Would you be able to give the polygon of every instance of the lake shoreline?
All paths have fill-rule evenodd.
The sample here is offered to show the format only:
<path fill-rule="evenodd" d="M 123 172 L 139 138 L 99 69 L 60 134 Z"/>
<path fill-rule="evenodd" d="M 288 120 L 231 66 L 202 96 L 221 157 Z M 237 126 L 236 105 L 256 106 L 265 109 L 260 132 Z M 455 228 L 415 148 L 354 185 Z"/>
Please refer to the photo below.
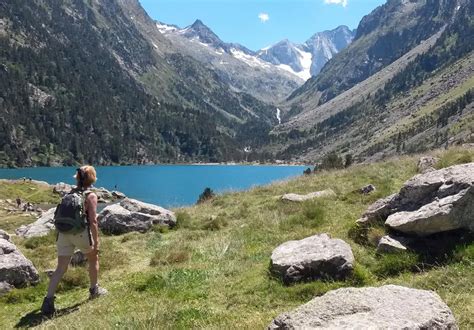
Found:
<path fill-rule="evenodd" d="M 292 177 L 300 176 L 307 167 L 294 165 L 286 166 L 282 164 L 276 165 L 267 165 L 211 164 L 197 163 L 199 164 L 173 165 L 169 164 L 140 166 L 105 166 L 97 167 L 97 178 L 96 187 L 103 187 L 110 192 L 119 191 L 129 197 L 153 204 L 160 205 L 167 208 L 180 207 L 194 204 L 205 188 L 210 188 L 217 194 L 228 191 L 242 191 L 256 186 L 260 186 Z M 35 183 L 46 184 L 53 186 L 61 182 L 74 185 L 73 175 L 77 167 L 36 167 L 34 168 L 10 169 L 0 169 L 0 179 L 13 180 L 17 182 L 25 181 Z"/>
<path fill-rule="evenodd" d="M 299 163 L 295 162 L 285 163 L 261 163 L 239 162 L 233 162 L 211 163 L 164 163 L 142 164 L 130 164 L 122 165 L 118 164 L 100 165 L 92 165 L 98 168 L 103 167 L 136 167 L 171 166 L 272 166 L 279 167 L 277 166 L 288 167 L 299 167 L 303 166 L 314 167 L 316 163 Z M 48 168 L 68 168 L 80 166 L 81 165 L 69 165 L 71 166 L 62 165 L 58 166 L 54 165 L 52 166 L 36 166 L 14 167 L 0 167 L 1 170 L 20 170 L 25 169 Z"/>

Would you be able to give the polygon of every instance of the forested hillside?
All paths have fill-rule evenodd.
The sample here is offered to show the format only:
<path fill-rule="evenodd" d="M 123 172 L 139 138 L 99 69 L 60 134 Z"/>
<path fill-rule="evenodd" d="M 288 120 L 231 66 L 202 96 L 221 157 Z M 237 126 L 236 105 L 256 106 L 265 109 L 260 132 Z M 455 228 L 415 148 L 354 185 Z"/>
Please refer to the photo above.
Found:
<path fill-rule="evenodd" d="M 212 72 L 190 58 L 181 55 L 157 32 L 152 37 L 141 34 L 151 21 L 136 1 L 108 1 L 92 2 L 84 0 L 62 1 L 9 1 L 0 2 L 0 109 L 1 113 L 0 164 L 4 166 L 19 166 L 69 164 L 87 162 L 98 164 L 182 161 L 221 161 L 242 159 L 244 146 L 260 141 L 249 127 L 260 127 L 259 132 L 268 131 L 276 120 L 273 107 L 268 106 L 248 95 L 235 93 Z"/>

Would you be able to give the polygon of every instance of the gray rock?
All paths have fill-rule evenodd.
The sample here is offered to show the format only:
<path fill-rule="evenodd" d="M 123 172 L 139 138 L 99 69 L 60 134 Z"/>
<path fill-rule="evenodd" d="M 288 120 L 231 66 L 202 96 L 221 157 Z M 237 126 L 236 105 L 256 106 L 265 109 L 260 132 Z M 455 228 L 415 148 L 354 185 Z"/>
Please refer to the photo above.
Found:
<path fill-rule="evenodd" d="M 438 163 L 439 159 L 439 158 L 434 157 L 430 156 L 425 156 L 427 157 L 421 157 L 419 160 L 417 165 L 418 173 L 426 173 L 431 171 L 435 171 L 435 170 L 434 166 Z"/>
<path fill-rule="evenodd" d="M 54 185 L 53 186 L 53 192 L 58 194 L 62 196 L 62 197 L 69 193 L 75 186 L 67 184 L 63 182 L 61 182 Z"/>
<path fill-rule="evenodd" d="M 0 239 L 2 238 L 8 241 L 10 240 L 10 235 L 5 231 L 1 229 L 0 230 Z"/>
<path fill-rule="evenodd" d="M 6 282 L 16 287 L 20 287 L 29 284 L 36 284 L 39 280 L 39 276 L 37 271 L 33 265 L 17 248 L 14 244 L 7 240 L 0 238 L 0 282 Z"/>
<path fill-rule="evenodd" d="M 120 199 L 126 198 L 123 193 L 116 191 L 112 192 L 102 187 L 98 188 L 94 188 L 89 189 L 96 194 L 98 198 L 98 202 L 103 203 L 111 203 Z M 53 192 L 58 193 L 62 197 L 71 192 L 76 186 L 61 182 L 53 185 Z"/>
<path fill-rule="evenodd" d="M 56 208 L 52 208 L 47 211 L 43 213 L 39 219 L 33 223 L 28 225 L 24 225 L 18 228 L 15 232 L 17 235 L 26 238 L 34 237 L 38 237 L 47 235 L 50 231 L 55 229 L 54 224 L 54 219 L 53 219 Z"/>
<path fill-rule="evenodd" d="M 393 214 L 388 217 L 385 223 L 387 226 L 402 233 L 420 236 L 425 236 L 441 232 L 464 228 L 474 230 L 474 187 L 463 190 L 455 195 L 451 195 L 441 199 L 436 199 L 432 202 L 423 206 L 417 210 L 409 212 L 402 211 Z"/>
<path fill-rule="evenodd" d="M 367 185 L 363 187 L 358 190 L 360 192 L 358 193 L 364 194 L 368 194 L 374 191 L 376 191 L 376 187 L 374 185 L 370 184 Z"/>
<path fill-rule="evenodd" d="M 372 224 L 377 222 L 381 222 L 385 221 L 386 217 L 392 212 L 392 205 L 393 201 L 399 194 L 393 194 L 389 196 L 378 200 L 374 204 L 370 205 L 363 215 L 361 219 L 357 220 L 357 223 L 362 224 Z"/>
<path fill-rule="evenodd" d="M 347 277 L 353 271 L 354 258 L 350 246 L 342 240 L 338 239 L 332 239 L 326 234 L 319 234 L 296 241 L 289 241 L 280 245 L 272 252 L 271 259 L 271 269 L 272 273 L 280 277 L 287 284 L 304 280 L 309 280 L 321 278 L 341 279 Z"/>
<path fill-rule="evenodd" d="M 272 321 L 268 329 L 314 329 L 318 328 L 331 329 L 458 329 L 452 312 L 435 292 L 415 289 L 392 285 L 388 285 L 380 287 L 352 288 L 344 288 L 330 291 L 321 297 L 317 297 L 293 311 L 279 316 Z"/>
<path fill-rule="evenodd" d="M 375 221 L 385 221 L 386 226 L 403 233 L 423 236 L 455 229 L 463 229 L 474 230 L 474 162 L 450 167 L 417 175 L 406 182 L 399 193 L 378 201 L 370 207 L 358 221 L 360 223 L 371 223 Z"/>
<path fill-rule="evenodd" d="M 82 266 L 86 265 L 88 259 L 87 258 L 81 251 L 75 251 L 71 259 L 70 264 L 75 267 Z"/>
<path fill-rule="evenodd" d="M 101 187 L 102 188 L 97 188 L 91 189 L 97 196 L 99 204 L 100 203 L 110 203 L 114 201 L 115 199 L 111 192 L 106 189 Z"/>
<path fill-rule="evenodd" d="M 14 286 L 6 282 L 0 282 L 0 297 L 4 296 L 6 294 L 11 291 L 14 287 Z"/>
<path fill-rule="evenodd" d="M 55 269 L 46 269 L 44 272 L 48 278 L 51 278 L 55 271 Z"/>
<path fill-rule="evenodd" d="M 301 202 L 318 198 L 335 196 L 334 190 L 328 189 L 327 190 L 309 193 L 310 194 L 303 195 L 292 193 L 290 193 L 283 195 L 281 199 L 284 201 L 299 202 Z"/>
<path fill-rule="evenodd" d="M 391 253 L 402 252 L 407 250 L 407 246 L 411 241 L 409 238 L 390 236 L 386 235 L 381 238 L 378 244 L 377 249 L 377 253 Z"/>
<path fill-rule="evenodd" d="M 117 199 L 125 199 L 126 197 L 126 195 L 121 192 L 117 191 L 112 191 L 112 193 L 111 193 L 113 197 L 115 197 Z"/>
<path fill-rule="evenodd" d="M 170 227 L 174 227 L 176 224 L 176 217 L 173 212 L 158 206 L 127 198 L 120 203 L 108 206 L 98 215 L 99 226 L 105 233 L 114 234 L 120 234 L 135 231 L 142 232 L 146 232 L 154 225 L 161 225 Z"/>

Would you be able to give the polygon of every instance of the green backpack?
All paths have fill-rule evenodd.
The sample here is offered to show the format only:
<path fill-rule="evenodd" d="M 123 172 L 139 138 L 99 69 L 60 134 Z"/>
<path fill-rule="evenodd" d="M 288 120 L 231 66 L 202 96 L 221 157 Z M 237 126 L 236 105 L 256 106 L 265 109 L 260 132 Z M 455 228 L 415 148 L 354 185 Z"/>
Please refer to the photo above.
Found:
<path fill-rule="evenodd" d="M 61 203 L 57 207 L 54 216 L 54 225 L 58 232 L 68 234 L 77 234 L 82 232 L 87 226 L 87 216 L 84 205 L 86 192 L 78 189 L 74 189 L 62 198 Z"/>

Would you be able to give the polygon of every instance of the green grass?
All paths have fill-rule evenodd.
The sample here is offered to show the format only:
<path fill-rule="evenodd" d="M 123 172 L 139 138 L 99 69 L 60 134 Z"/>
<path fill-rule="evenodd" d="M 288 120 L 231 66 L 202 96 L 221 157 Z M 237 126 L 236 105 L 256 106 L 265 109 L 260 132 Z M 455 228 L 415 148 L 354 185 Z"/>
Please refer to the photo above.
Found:
<path fill-rule="evenodd" d="M 28 182 L 29 181 L 24 182 L 20 180 L 16 181 L 8 181 L 2 180 L 0 183 L 0 199 L 9 199 L 14 200 L 19 197 L 24 202 L 29 202 L 35 204 L 57 204 L 60 199 L 58 194 L 54 193 L 51 187 Z"/>
<path fill-rule="evenodd" d="M 219 195 L 212 201 L 196 206 L 177 210 L 178 228 L 168 231 L 154 230 L 144 234 L 132 233 L 120 236 L 102 236 L 101 284 L 111 291 L 107 297 L 81 304 L 77 310 L 63 309 L 62 316 L 44 322 L 40 326 L 65 328 L 264 328 L 274 317 L 332 289 L 349 286 L 376 286 L 391 283 L 436 291 L 452 309 L 461 329 L 474 328 L 474 293 L 472 287 L 474 280 L 474 246 L 469 239 L 449 246 L 449 252 L 435 258 L 413 252 L 399 255 L 377 255 L 375 248 L 377 239 L 385 233 L 383 227 L 374 227 L 364 232 L 354 226 L 355 221 L 372 202 L 399 190 L 403 183 L 415 174 L 418 157 L 405 157 L 388 160 L 382 163 L 358 165 L 343 170 L 324 172 L 242 192 Z M 297 239 L 324 232 L 346 241 L 351 245 L 356 261 L 354 274 L 345 281 L 317 281 L 286 286 L 269 274 L 270 253 L 278 245 L 288 240 Z M 5 328 L 33 324 L 31 313 L 40 306 L 46 287 L 46 278 L 43 274 L 39 286 L 15 290 L 0 300 L 0 324 Z M 87 277 L 85 267 L 71 270 L 58 295 L 57 306 L 64 309 L 83 302 L 87 299 Z M 14 239 L 21 250 L 31 259 L 41 272 L 55 265 L 54 241 L 47 237 L 40 240 Z M 305 193 L 332 188 L 337 196 L 300 204 L 285 203 L 280 200 L 281 195 L 288 192 Z M 472 159 L 474 151 L 461 149 L 433 152 L 442 159 L 438 166 L 447 166 Z M 378 188 L 375 193 L 365 196 L 353 192 L 370 182 Z"/>

